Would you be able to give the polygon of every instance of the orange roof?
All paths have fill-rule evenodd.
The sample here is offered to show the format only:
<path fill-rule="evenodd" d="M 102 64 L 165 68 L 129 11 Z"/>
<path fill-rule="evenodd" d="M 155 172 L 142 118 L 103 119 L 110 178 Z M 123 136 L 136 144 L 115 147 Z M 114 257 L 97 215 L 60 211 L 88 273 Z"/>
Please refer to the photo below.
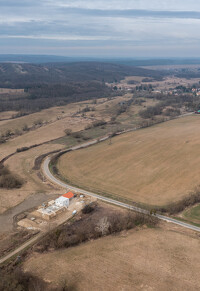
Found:
<path fill-rule="evenodd" d="M 74 197 L 74 194 L 72 192 L 68 192 L 68 193 L 61 195 L 64 197 L 70 199 Z"/>

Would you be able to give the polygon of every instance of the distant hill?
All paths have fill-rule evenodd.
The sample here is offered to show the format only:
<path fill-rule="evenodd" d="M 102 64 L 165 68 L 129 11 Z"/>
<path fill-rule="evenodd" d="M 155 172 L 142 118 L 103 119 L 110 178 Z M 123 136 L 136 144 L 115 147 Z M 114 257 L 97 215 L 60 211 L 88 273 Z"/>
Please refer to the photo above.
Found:
<path fill-rule="evenodd" d="M 112 63 L 117 64 L 121 64 L 129 66 L 146 66 L 169 65 L 196 65 L 200 64 L 200 58 L 159 58 L 161 59 L 155 58 L 144 59 L 130 58 L 106 58 L 84 57 L 69 57 L 65 56 L 47 55 L 33 55 L 11 54 L 0 54 L 0 63 L 28 63 L 37 64 L 65 62 L 65 63 L 90 62 Z"/>
<path fill-rule="evenodd" d="M 149 77 L 153 78 L 157 80 L 161 80 L 164 73 L 154 70 L 149 70 L 137 67 L 132 67 L 120 64 L 115 64 L 96 62 L 84 62 L 62 63 L 57 63 L 38 64 L 20 63 L 0 63 L 0 87 L 15 88 L 23 88 L 29 86 L 41 84 L 54 84 L 70 82 L 98 81 L 103 82 L 112 82 L 119 81 L 127 76 L 140 76 Z"/>
<path fill-rule="evenodd" d="M 199 65 L 200 63 L 200 58 L 194 59 L 190 58 L 192 59 L 155 59 L 137 60 L 116 60 L 116 63 L 131 66 L 140 66 L 144 67 L 153 66 L 162 66 L 181 65 Z"/>
<path fill-rule="evenodd" d="M 1 62 L 12 63 L 40 63 L 59 62 L 67 62 L 78 61 L 81 59 L 77 58 L 72 58 L 63 56 L 45 55 L 26 55 L 4 54 L 0 54 L 0 64 Z"/>

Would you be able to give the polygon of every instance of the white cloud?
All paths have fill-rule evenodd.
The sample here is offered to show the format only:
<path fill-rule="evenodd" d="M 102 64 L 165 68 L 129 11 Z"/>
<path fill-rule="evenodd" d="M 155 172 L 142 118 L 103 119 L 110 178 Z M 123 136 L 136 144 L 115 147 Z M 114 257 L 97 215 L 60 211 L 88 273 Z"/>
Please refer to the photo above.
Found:
<path fill-rule="evenodd" d="M 51 4 L 56 6 L 69 7 L 81 8 L 96 9 L 111 9 L 109 10 L 116 9 L 140 9 L 151 10 L 184 11 L 200 11 L 200 4 L 198 0 L 189 0 L 191 1 L 185 0 L 130 0 L 108 0 L 110 1 L 102 0 L 87 0 L 89 1 L 81 0 L 58 0 L 54 1 L 50 1 Z"/>
<path fill-rule="evenodd" d="M 177 47 L 182 47 L 182 51 L 187 52 L 189 44 L 195 47 L 200 46 L 200 40 L 197 32 L 200 30 L 200 2 L 197 0 L 161 0 L 113 0 L 107 1 L 103 0 L 99 1 L 89 0 L 45 0 L 41 1 L 37 0 L 32 1 L 26 0 L 0 0 L 0 37 L 1 35 L 0 49 L 10 44 L 10 50 L 19 46 L 19 42 L 23 43 L 25 49 L 28 42 L 35 44 L 43 50 L 47 42 L 52 49 L 56 47 L 58 52 L 58 43 L 61 51 L 62 43 L 67 46 L 72 42 L 77 51 L 83 52 L 82 47 L 94 47 L 94 41 L 96 49 L 100 46 L 102 54 L 106 50 L 110 52 L 109 48 L 114 47 L 116 52 L 125 53 L 131 50 L 129 48 L 141 47 L 144 50 L 148 48 L 153 55 L 158 48 L 163 48 L 163 52 L 167 46 L 170 51 L 176 51 Z"/>

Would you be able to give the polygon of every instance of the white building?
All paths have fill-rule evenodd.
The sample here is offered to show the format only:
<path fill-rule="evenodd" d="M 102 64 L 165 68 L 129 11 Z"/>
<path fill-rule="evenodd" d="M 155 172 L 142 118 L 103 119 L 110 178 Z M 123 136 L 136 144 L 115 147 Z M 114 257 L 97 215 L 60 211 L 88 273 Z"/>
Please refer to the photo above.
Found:
<path fill-rule="evenodd" d="M 59 207 L 68 207 L 69 205 L 69 198 L 67 198 L 62 196 L 60 197 L 55 200 L 55 205 Z"/>

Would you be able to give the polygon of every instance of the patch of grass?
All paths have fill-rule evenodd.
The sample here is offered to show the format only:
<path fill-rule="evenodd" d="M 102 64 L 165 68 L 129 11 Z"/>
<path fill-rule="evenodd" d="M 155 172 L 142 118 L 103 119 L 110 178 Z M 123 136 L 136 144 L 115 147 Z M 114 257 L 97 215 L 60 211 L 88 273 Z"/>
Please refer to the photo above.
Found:
<path fill-rule="evenodd" d="M 200 224 L 200 204 L 198 205 L 197 205 L 188 209 L 187 210 L 183 212 L 183 216 L 188 220 L 192 221 L 193 222 L 199 222 L 199 226 Z"/>

